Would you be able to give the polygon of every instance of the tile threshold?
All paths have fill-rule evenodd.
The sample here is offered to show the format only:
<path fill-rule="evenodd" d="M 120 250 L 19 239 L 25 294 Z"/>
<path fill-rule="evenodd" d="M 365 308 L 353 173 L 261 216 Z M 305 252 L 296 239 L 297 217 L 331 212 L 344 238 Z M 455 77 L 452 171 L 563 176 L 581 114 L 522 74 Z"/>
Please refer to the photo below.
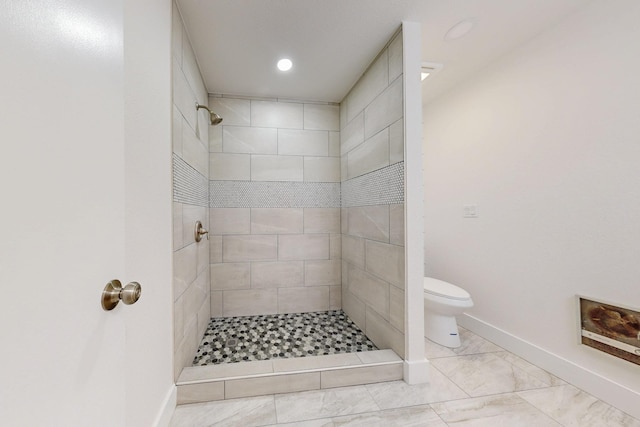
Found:
<path fill-rule="evenodd" d="M 281 359 L 216 365 L 189 367 L 183 369 L 176 383 L 178 390 L 178 404 L 184 404 L 228 399 L 237 397 L 237 391 L 232 394 L 228 390 L 241 383 L 251 384 L 257 382 L 262 386 L 253 389 L 249 387 L 241 392 L 244 397 L 330 388 L 347 385 L 361 385 L 403 379 L 403 359 L 390 349 L 354 353 L 345 353 L 336 355 L 310 356 L 301 358 Z M 292 383 L 290 391 L 287 385 L 287 379 L 306 378 L 303 385 Z M 210 390 L 210 392 L 199 393 L 203 390 Z"/>

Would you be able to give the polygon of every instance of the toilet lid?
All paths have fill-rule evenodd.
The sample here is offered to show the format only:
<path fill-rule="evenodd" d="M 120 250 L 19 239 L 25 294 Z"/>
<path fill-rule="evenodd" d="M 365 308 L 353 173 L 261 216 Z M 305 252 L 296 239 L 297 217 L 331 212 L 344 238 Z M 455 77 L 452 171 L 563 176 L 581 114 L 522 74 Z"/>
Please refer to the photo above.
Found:
<path fill-rule="evenodd" d="M 465 300 L 470 299 L 470 294 L 463 289 L 450 283 L 429 277 L 424 277 L 424 292 L 443 297 L 459 300 Z"/>

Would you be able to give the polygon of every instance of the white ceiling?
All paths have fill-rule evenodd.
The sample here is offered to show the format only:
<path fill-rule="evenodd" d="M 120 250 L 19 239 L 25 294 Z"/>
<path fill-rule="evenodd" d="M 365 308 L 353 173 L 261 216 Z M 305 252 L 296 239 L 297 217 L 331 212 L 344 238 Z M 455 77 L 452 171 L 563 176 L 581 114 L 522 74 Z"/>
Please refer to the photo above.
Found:
<path fill-rule="evenodd" d="M 450 87 L 537 34 L 588 2 L 583 0 L 177 0 L 208 91 L 212 93 L 320 101 L 340 102 L 404 20 L 422 22 L 422 61 L 442 63 L 445 68 L 427 79 L 423 85 L 423 102 L 428 102 Z M 476 24 L 472 31 L 461 39 L 445 42 L 444 35 L 454 24 L 471 17 Z M 274 65 L 282 56 L 293 59 L 294 68 L 287 73 L 279 72 Z"/>

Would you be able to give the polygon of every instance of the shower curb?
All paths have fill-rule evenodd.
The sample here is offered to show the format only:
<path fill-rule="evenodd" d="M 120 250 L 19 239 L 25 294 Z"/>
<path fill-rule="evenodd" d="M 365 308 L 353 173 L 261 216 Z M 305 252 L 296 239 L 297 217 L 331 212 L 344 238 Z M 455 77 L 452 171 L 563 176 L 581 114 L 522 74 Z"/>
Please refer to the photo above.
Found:
<path fill-rule="evenodd" d="M 184 404 L 285 393 L 316 390 L 399 380 L 403 379 L 403 360 L 392 350 L 377 350 L 372 351 L 286 359 L 281 359 L 192 367 L 184 368 L 177 381 L 177 404 Z"/>

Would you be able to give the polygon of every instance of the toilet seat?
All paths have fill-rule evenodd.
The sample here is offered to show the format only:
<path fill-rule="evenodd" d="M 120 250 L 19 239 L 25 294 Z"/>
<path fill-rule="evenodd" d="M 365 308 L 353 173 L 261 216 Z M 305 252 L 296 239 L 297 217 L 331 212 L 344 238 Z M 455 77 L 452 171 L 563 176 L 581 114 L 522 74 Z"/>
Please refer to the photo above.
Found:
<path fill-rule="evenodd" d="M 428 277 L 424 278 L 423 286 L 424 292 L 430 294 L 446 298 L 457 300 L 467 300 L 471 298 L 470 294 L 463 289 L 450 283 Z"/>

